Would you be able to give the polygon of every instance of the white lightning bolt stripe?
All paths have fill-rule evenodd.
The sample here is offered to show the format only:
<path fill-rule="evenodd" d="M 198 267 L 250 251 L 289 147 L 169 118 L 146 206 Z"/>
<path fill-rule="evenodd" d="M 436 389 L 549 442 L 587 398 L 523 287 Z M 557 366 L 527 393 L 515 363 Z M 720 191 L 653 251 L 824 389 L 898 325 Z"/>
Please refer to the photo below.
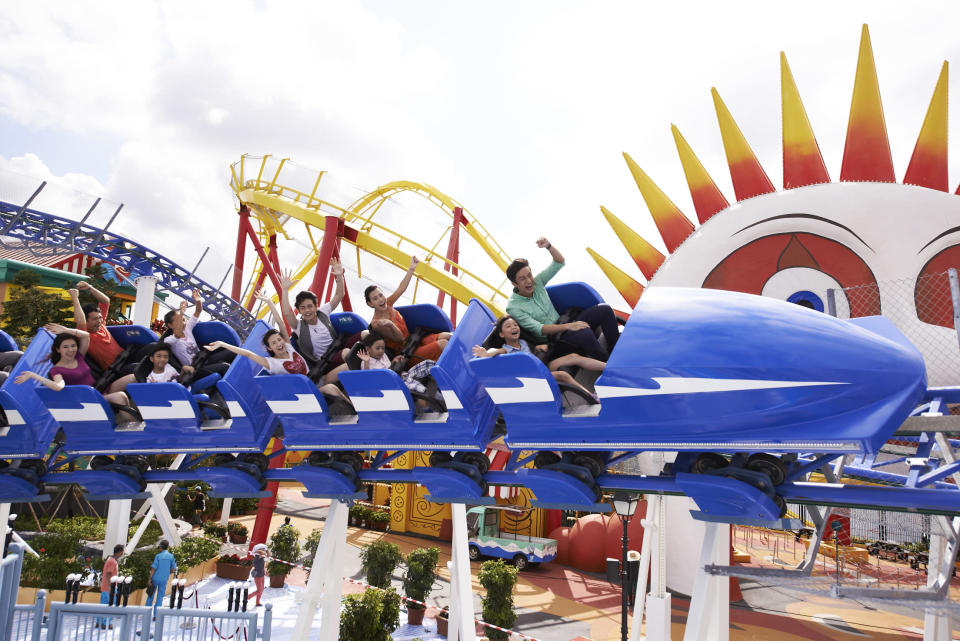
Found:
<path fill-rule="evenodd" d="M 831 381 L 789 381 L 746 379 L 726 379 L 671 377 L 654 377 L 653 381 L 659 384 L 658 388 L 645 388 L 596 385 L 596 393 L 601 398 L 614 398 L 623 397 L 724 392 L 834 385 L 845 385 L 850 383 Z"/>

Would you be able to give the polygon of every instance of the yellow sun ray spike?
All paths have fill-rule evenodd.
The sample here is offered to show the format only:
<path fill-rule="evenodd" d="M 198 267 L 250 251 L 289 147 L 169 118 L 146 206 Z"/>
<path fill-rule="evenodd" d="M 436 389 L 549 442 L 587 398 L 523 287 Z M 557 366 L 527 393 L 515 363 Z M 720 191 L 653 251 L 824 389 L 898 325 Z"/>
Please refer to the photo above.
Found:
<path fill-rule="evenodd" d="M 645 287 L 615 266 L 589 247 L 587 247 L 587 251 L 631 308 L 635 307 L 641 296 Z"/>
<path fill-rule="evenodd" d="M 948 114 L 947 108 L 948 98 L 948 63 L 944 62 L 932 97 L 912 156 L 903 180 L 903 184 L 912 184 L 942 191 L 949 191 L 947 154 Z"/>
<path fill-rule="evenodd" d="M 883 112 L 871 42 L 867 25 L 863 25 L 853 94 L 840 176 L 840 181 L 860 181 L 895 182 L 895 175 Z"/>
<path fill-rule="evenodd" d="M 651 279 L 665 259 L 664 255 L 606 208 L 602 206 L 600 208 L 602 213 L 619 239 L 647 280 Z"/>
<path fill-rule="evenodd" d="M 781 77 L 782 124 L 783 154 L 783 181 L 784 189 L 791 189 L 811 184 L 829 183 L 830 179 L 820 151 L 785 55 L 782 51 L 780 55 Z"/>
<path fill-rule="evenodd" d="M 729 206 L 728 202 L 716 185 L 676 126 L 671 124 L 671 129 L 699 222 L 704 223 L 715 214 Z"/>
<path fill-rule="evenodd" d="M 776 191 L 774 187 L 720 96 L 716 89 L 712 87 L 711 92 L 714 103 L 726 156 L 737 201 Z"/>
<path fill-rule="evenodd" d="M 694 226 L 664 193 L 639 167 L 625 151 L 624 157 L 636 183 L 666 246 L 668 252 L 673 253 L 680 245 L 694 230 Z"/>

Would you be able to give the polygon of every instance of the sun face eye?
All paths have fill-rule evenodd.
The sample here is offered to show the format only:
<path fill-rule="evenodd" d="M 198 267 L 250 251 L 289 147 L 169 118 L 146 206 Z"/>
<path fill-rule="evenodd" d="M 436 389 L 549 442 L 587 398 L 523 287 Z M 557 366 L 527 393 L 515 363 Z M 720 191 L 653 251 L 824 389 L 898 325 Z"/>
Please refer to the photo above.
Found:
<path fill-rule="evenodd" d="M 879 314 L 880 302 L 875 279 L 867 264 L 854 252 L 839 242 L 809 233 L 780 233 L 756 239 L 739 248 L 720 261 L 703 282 L 703 287 L 759 294 L 806 305 L 821 312 L 827 310 L 828 290 L 835 290 L 836 313 L 842 317 Z M 863 285 L 864 295 L 848 300 L 843 288 Z"/>
<path fill-rule="evenodd" d="M 942 250 L 927 262 L 918 275 L 914 290 L 914 301 L 918 319 L 922 322 L 953 329 L 954 325 L 952 302 L 948 278 L 945 273 L 951 267 L 956 268 L 960 263 L 960 245 L 955 245 Z"/>

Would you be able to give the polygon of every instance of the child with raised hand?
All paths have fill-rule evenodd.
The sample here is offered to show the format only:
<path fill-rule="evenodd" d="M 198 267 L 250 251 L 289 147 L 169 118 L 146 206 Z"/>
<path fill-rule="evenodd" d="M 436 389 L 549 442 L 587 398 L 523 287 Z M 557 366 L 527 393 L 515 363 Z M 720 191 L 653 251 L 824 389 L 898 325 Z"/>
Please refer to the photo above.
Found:
<path fill-rule="evenodd" d="M 187 301 L 182 301 L 178 311 L 170 310 L 164 317 L 164 322 L 168 329 L 160 339 L 170 345 L 175 356 L 185 365 L 192 363 L 199 351 L 197 344 L 193 335 L 193 328 L 197 323 L 202 310 L 202 300 L 199 290 L 195 289 L 192 292 L 192 298 L 195 304 L 194 313 L 188 318 L 185 313 L 188 305 Z"/>
<path fill-rule="evenodd" d="M 475 357 L 482 358 L 517 352 L 526 353 L 542 358 L 548 349 L 547 345 L 537 345 L 532 349 L 525 339 L 520 338 L 520 326 L 512 316 L 506 314 L 497 321 L 495 328 L 495 334 L 503 346 L 496 348 L 486 349 L 479 345 L 473 347 L 472 352 Z M 559 382 L 566 383 L 578 387 L 598 401 L 598 397 L 592 392 L 579 383 L 568 373 L 558 368 L 566 366 L 575 366 L 594 371 L 603 371 L 605 366 L 604 362 L 577 354 L 569 354 L 562 357 L 550 360 L 547 365 L 555 379 Z"/>
<path fill-rule="evenodd" d="M 378 369 L 389 369 L 391 365 L 391 361 L 386 353 L 386 345 L 384 337 L 375 332 L 370 331 L 362 340 L 363 346 L 357 351 L 357 355 L 361 363 L 361 369 L 365 370 Z"/>
<path fill-rule="evenodd" d="M 222 341 L 216 341 L 204 346 L 208 350 L 212 351 L 222 348 L 252 360 L 265 369 L 272 375 L 295 374 L 309 375 L 307 364 L 303 357 L 295 351 L 289 341 L 289 335 L 279 311 L 267 295 L 262 292 L 256 292 L 255 297 L 267 304 L 274 318 L 279 325 L 279 329 L 271 329 L 264 334 L 262 341 L 268 355 L 265 357 L 243 348 L 231 345 Z M 328 395 L 346 398 L 337 386 L 332 384 L 326 384 L 319 387 L 320 391 Z"/>

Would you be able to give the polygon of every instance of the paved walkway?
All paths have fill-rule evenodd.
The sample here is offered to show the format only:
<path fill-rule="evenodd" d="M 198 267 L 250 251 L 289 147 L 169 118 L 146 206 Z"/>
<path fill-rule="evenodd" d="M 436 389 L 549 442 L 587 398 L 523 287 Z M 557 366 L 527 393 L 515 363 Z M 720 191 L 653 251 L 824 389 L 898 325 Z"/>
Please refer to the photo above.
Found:
<path fill-rule="evenodd" d="M 922 639 L 922 620 L 912 612 L 879 611 L 871 604 L 842 601 L 786 588 L 743 583 L 744 601 L 731 606 L 731 641 L 800 640 L 829 641 L 897 641 Z M 616 641 L 620 639 L 620 590 L 602 577 L 552 563 L 521 573 L 515 596 L 519 617 L 513 629 L 543 641 Z M 438 587 L 427 601 L 439 607 L 449 602 L 449 580 L 445 564 L 450 558 L 450 544 L 407 535 L 378 532 L 350 527 L 347 536 L 349 554 L 346 560 L 345 575 L 355 579 L 363 579 L 359 556 L 360 547 L 382 538 L 396 543 L 405 554 L 418 547 L 434 545 L 441 549 Z M 302 498 L 299 489 L 281 487 L 271 531 L 279 527 L 285 515 L 291 516 L 293 525 L 299 529 L 304 539 L 313 528 L 322 528 L 329 501 Z M 672 639 L 682 640 L 689 602 L 685 598 L 673 597 Z M 306 575 L 298 569 L 287 577 L 291 587 L 305 586 Z M 476 612 L 479 617 L 482 588 L 474 578 L 473 585 Z M 344 582 L 344 593 L 360 592 L 359 586 Z M 402 592 L 399 572 L 393 579 L 394 586 Z M 763 558 L 763 549 L 751 549 L 757 558 Z M 437 609 L 431 608 L 427 613 L 428 618 L 435 616 Z M 238 519 L 252 524 L 253 515 Z M 475 578 L 479 563 L 472 565 Z"/>

